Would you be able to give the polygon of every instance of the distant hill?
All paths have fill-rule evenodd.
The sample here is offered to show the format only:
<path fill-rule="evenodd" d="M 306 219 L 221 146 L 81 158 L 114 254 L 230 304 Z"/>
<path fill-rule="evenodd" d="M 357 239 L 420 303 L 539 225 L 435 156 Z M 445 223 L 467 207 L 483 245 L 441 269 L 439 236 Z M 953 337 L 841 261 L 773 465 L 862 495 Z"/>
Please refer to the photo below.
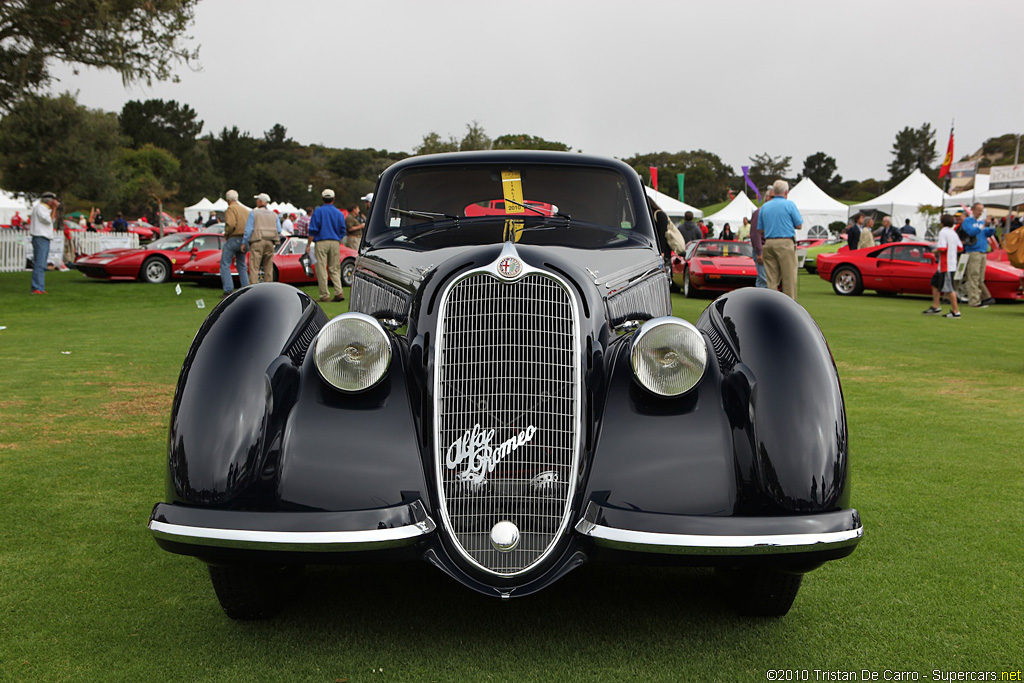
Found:
<path fill-rule="evenodd" d="M 980 149 L 969 155 L 964 156 L 960 161 L 979 161 L 979 168 L 987 168 L 994 165 L 1007 165 L 1013 163 L 1017 145 L 1017 134 L 1005 134 L 998 137 L 994 137 L 985 141 Z"/>

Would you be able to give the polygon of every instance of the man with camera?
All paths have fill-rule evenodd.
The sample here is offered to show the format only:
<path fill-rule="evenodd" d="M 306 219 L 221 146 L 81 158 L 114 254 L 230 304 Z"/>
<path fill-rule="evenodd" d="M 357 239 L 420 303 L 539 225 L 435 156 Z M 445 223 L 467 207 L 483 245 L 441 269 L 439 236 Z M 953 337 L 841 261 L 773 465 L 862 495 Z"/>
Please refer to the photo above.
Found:
<path fill-rule="evenodd" d="M 961 228 L 964 235 L 964 251 L 967 255 L 967 264 L 965 278 L 969 305 L 976 308 L 983 308 L 995 303 L 984 281 L 985 277 L 988 247 L 988 238 L 996 233 L 993 228 L 985 226 L 982 216 L 985 208 L 983 204 L 979 202 L 972 205 L 972 215 L 964 219 Z"/>
<path fill-rule="evenodd" d="M 32 213 L 30 230 L 33 252 L 33 271 L 31 281 L 31 294 L 46 294 L 45 283 L 45 277 L 51 242 L 54 236 L 54 225 L 58 222 L 59 208 L 60 202 L 54 193 L 48 192 L 42 195 L 40 203 L 36 206 Z"/>

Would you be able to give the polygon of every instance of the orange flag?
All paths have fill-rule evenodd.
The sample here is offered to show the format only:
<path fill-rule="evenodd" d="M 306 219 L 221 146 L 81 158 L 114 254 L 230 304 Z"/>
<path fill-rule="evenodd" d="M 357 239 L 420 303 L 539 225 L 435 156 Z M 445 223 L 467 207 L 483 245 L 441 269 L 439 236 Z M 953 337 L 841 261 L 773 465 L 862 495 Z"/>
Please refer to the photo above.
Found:
<path fill-rule="evenodd" d="M 952 126 L 947 151 L 938 176 L 940 179 L 949 174 L 951 165 L 953 160 L 954 146 L 954 132 Z"/>

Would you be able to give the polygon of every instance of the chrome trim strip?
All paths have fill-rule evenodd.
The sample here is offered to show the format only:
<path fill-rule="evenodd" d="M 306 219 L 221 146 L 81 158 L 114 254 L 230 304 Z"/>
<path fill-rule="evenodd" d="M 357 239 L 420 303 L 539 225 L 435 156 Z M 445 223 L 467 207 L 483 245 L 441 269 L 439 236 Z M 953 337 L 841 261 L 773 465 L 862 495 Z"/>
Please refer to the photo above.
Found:
<path fill-rule="evenodd" d="M 155 536 L 168 540 L 196 545 L 258 549 L 281 551 L 306 551 L 353 550 L 399 546 L 411 544 L 419 537 L 434 532 L 437 524 L 428 516 L 414 524 L 391 528 L 348 531 L 318 531 L 314 532 L 249 530 L 186 526 L 151 520 L 148 526 Z"/>
<path fill-rule="evenodd" d="M 658 533 L 608 527 L 594 524 L 583 518 L 576 526 L 577 531 L 596 540 L 599 545 L 621 549 L 645 552 L 659 552 L 671 554 L 714 555 L 737 555 L 791 553 L 838 548 L 857 544 L 864 534 L 863 525 L 854 529 L 834 532 L 806 534 L 778 534 L 750 536 L 735 536 Z"/>

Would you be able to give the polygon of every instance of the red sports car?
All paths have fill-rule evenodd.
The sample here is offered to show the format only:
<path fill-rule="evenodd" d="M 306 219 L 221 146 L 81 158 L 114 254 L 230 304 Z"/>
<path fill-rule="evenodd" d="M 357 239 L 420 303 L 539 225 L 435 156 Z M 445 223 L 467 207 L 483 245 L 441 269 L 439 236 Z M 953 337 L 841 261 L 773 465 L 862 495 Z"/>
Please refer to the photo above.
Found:
<path fill-rule="evenodd" d="M 307 241 L 305 237 L 292 236 L 285 239 L 278 248 L 274 256 L 274 280 L 290 284 L 311 284 L 316 282 L 316 275 L 307 275 L 299 260 L 305 251 Z M 208 286 L 220 286 L 220 252 L 186 263 L 179 272 L 182 279 Z M 341 274 L 343 285 L 351 287 L 355 262 L 358 253 L 340 244 Z M 239 279 L 233 263 L 230 269 L 236 283 Z"/>
<path fill-rule="evenodd" d="M 891 294 L 900 293 L 931 295 L 930 279 L 937 269 L 934 243 L 902 241 L 895 243 L 851 251 L 845 250 L 832 254 L 819 254 L 817 264 L 819 276 L 832 283 L 834 291 L 841 296 L 860 295 L 865 288 Z M 995 299 L 1016 300 L 1024 299 L 1024 271 L 1004 262 L 986 260 L 985 284 Z"/>
<path fill-rule="evenodd" d="M 704 291 L 724 292 L 755 284 L 757 272 L 753 249 L 749 242 L 745 242 L 711 239 L 693 240 L 687 244 L 683 255 L 673 255 L 672 260 L 673 280 L 682 290 L 687 297 L 697 297 Z"/>
<path fill-rule="evenodd" d="M 175 233 L 150 243 L 144 247 L 136 249 L 110 249 L 79 257 L 73 266 L 89 277 L 116 280 L 141 280 L 151 283 L 162 283 L 171 280 L 184 264 L 212 253 L 219 254 L 223 241 L 223 236 L 210 233 Z"/>

